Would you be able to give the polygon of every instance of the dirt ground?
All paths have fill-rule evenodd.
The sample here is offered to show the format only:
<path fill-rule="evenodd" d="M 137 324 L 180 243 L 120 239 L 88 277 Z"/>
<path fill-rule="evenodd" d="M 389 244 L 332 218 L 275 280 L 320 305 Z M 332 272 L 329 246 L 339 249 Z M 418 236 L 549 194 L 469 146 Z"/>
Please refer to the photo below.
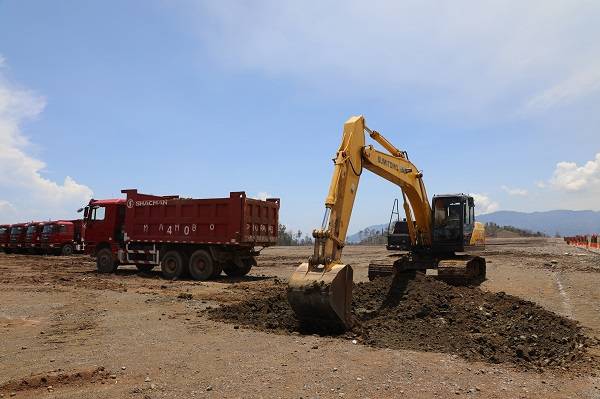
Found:
<path fill-rule="evenodd" d="M 161 279 L 158 271 L 144 274 L 131 267 L 122 268 L 114 275 L 98 275 L 90 258 L 83 256 L 66 257 L 11 255 L 0 254 L 0 397 L 33 398 L 182 398 L 199 397 L 368 398 L 399 397 L 438 398 L 466 396 L 477 398 L 600 398 L 600 380 L 595 369 L 563 368 L 524 370 L 511 363 L 494 364 L 436 351 L 436 344 L 410 350 L 372 347 L 348 338 L 266 332 L 209 319 L 206 309 L 235 304 L 273 292 L 277 279 L 284 282 L 298 264 L 306 259 L 312 250 L 307 247 L 277 247 L 264 250 L 251 276 L 233 281 L 224 277 L 214 282 L 168 281 Z M 488 262 L 488 278 L 480 288 L 491 293 L 504 292 L 536 303 L 546 309 L 578 322 L 588 336 L 600 336 L 600 257 L 552 239 L 490 239 L 485 255 Z M 368 262 L 387 256 L 382 247 L 348 246 L 343 259 L 354 267 L 355 281 L 366 281 Z M 591 347 L 589 356 L 598 355 L 597 348 Z"/>

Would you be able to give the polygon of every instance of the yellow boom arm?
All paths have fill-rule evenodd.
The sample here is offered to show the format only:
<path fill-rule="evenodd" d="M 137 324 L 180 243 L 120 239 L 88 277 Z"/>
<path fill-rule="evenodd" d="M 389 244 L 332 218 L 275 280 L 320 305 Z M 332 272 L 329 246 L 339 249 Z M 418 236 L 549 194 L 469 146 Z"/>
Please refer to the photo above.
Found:
<path fill-rule="evenodd" d="M 371 130 L 367 127 L 363 116 L 354 116 L 345 122 L 342 141 L 334 159 L 334 171 L 325 204 L 326 210 L 321 228 L 312 231 L 315 239 L 314 252 L 307 263 L 302 263 L 291 277 L 288 286 L 288 301 L 297 315 L 302 319 L 320 320 L 326 323 L 332 320 L 348 328 L 352 323 L 350 313 L 352 282 L 352 268 L 340 262 L 359 181 L 364 168 L 399 186 L 402 190 L 410 237 L 413 245 L 430 246 L 432 241 L 431 222 L 431 209 L 421 174 L 417 168 L 409 160 L 406 152 L 400 151 L 377 132 Z M 377 151 L 370 145 L 365 147 L 365 131 L 388 152 Z"/>
<path fill-rule="evenodd" d="M 379 133 L 368 128 L 363 116 L 353 116 L 345 123 L 342 141 L 334 160 L 334 170 L 328 195 L 325 201 L 326 212 L 321 228 L 313 232 L 315 239 L 315 253 L 309 263 L 313 266 L 322 265 L 329 270 L 334 264 L 339 263 L 346 236 L 360 177 L 364 168 L 399 186 L 402 190 L 410 237 L 413 245 L 431 246 L 431 209 L 422 177 L 422 173 L 408 159 L 406 152 L 400 151 L 390 143 Z M 371 145 L 365 147 L 365 131 L 388 151 L 388 153 L 378 151 Z M 412 222 L 413 215 L 416 222 L 416 227 Z"/>

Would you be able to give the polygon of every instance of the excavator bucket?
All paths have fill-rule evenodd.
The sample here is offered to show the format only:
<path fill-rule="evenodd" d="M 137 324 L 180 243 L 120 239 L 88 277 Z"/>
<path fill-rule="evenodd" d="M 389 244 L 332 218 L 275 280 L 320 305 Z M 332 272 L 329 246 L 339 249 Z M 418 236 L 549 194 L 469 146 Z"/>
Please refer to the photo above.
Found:
<path fill-rule="evenodd" d="M 353 270 L 351 266 L 339 264 L 334 266 L 328 271 L 324 268 L 311 271 L 308 263 L 302 263 L 291 276 L 288 285 L 288 302 L 299 320 L 303 322 L 320 326 L 328 326 L 348 329 L 352 327 L 351 307 L 353 278 Z"/>

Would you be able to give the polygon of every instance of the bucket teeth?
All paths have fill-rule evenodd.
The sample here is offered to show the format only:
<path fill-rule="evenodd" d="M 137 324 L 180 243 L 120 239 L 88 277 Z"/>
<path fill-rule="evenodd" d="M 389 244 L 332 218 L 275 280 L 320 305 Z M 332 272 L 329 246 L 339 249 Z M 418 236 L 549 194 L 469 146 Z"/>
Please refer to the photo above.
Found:
<path fill-rule="evenodd" d="M 311 270 L 308 263 L 302 263 L 290 278 L 288 286 L 288 302 L 300 321 L 317 326 L 325 325 L 332 326 L 338 326 L 344 329 L 348 329 L 352 327 L 351 307 L 353 271 L 349 265 L 336 264 L 327 271 L 323 270 Z"/>

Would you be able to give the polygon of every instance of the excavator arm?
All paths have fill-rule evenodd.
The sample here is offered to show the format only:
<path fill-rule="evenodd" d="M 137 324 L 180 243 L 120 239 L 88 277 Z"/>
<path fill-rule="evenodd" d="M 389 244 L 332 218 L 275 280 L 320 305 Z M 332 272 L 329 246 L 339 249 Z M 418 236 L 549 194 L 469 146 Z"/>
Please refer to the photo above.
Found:
<path fill-rule="evenodd" d="M 341 263 L 341 256 L 356 195 L 361 174 L 366 169 L 399 186 L 402 191 L 410 235 L 413 246 L 430 246 L 432 238 L 431 225 L 431 209 L 420 171 L 409 160 L 406 152 L 400 151 L 377 132 L 367 128 L 363 116 L 354 116 L 345 122 L 342 141 L 334 159 L 334 171 L 325 204 L 326 209 L 321 228 L 313 231 L 315 242 L 313 255 L 295 271 L 290 279 L 288 287 L 288 301 L 300 320 L 317 321 L 321 323 L 332 323 L 348 328 L 352 325 L 351 315 L 352 267 Z M 379 151 L 371 145 L 365 146 L 365 131 L 388 152 Z M 412 222 L 413 214 L 416 224 Z"/>

